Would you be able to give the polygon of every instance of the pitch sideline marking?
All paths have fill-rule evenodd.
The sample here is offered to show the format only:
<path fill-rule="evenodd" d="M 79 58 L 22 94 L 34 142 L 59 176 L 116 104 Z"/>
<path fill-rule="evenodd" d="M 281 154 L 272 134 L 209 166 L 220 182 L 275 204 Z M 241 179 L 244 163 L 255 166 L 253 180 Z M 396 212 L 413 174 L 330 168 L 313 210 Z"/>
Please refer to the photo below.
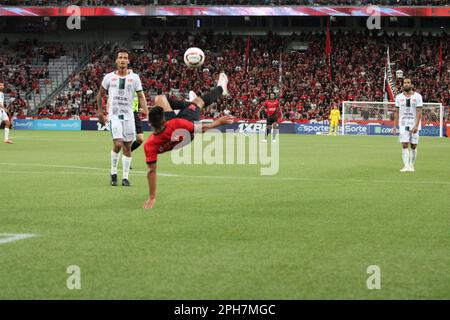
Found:
<path fill-rule="evenodd" d="M 369 182 L 376 183 L 387 183 L 410 184 L 427 184 L 450 185 L 450 181 L 405 181 L 383 180 L 372 180 L 350 179 L 315 178 L 287 177 L 250 177 L 216 176 L 192 175 L 184 175 L 165 173 L 159 173 L 157 175 L 171 177 L 192 178 L 215 179 L 251 180 L 270 180 L 293 181 L 318 182 L 337 182 L 360 183 L 365 183 Z M 78 169 L 102 171 L 109 171 L 110 169 L 90 167 L 56 165 L 44 164 L 38 164 L 6 163 L 0 163 L 0 165 L 23 166 L 51 167 L 56 168 Z M 15 171 L 15 173 L 46 174 L 86 174 L 93 175 L 94 173 L 64 172 L 27 171 Z M 146 171 L 133 170 L 133 173 L 146 174 Z M 2 173 L 13 173 L 13 171 L 0 171 Z M 104 175 L 96 173 L 95 175 Z"/>
<path fill-rule="evenodd" d="M 30 167 L 28 166 L 45 167 L 55 168 L 76 169 L 86 170 L 105 171 L 110 171 L 110 169 L 102 168 L 91 167 L 77 166 L 52 165 L 50 164 L 34 164 L 26 163 L 28 164 L 16 163 L 0 163 L 0 165 L 21 166 L 25 166 Z M 179 176 L 175 174 L 162 173 L 158 173 L 159 175 L 164 176 Z M 144 171 L 134 170 L 131 172 L 136 173 L 146 174 L 148 172 Z M 72 173 L 76 174 L 76 172 L 64 172 L 68 174 L 72 174 Z M 63 172 L 54 172 L 55 173 L 63 173 Z M 17 173 L 22 173 L 18 171 L 17 171 Z M 33 172 L 35 173 L 42 173 L 38 172 Z M 53 172 L 48 172 L 47 173 L 51 173 Z M 31 171 L 28 172 L 32 173 Z M 26 172 L 28 171 L 23 171 Z M 91 174 L 93 173 L 88 173 Z"/>
<path fill-rule="evenodd" d="M 0 233 L 0 245 L 8 243 L 25 239 L 38 236 L 35 234 L 24 234 L 4 233 Z"/>

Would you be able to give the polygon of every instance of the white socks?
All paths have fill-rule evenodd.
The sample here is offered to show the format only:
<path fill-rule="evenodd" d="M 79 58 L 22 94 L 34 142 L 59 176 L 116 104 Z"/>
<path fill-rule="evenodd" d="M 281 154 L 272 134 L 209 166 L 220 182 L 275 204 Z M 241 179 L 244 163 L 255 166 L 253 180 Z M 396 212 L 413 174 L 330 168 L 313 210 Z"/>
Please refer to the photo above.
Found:
<path fill-rule="evenodd" d="M 411 149 L 410 152 L 410 157 L 409 162 L 410 166 L 413 165 L 414 165 L 415 159 L 416 161 L 417 153 L 417 148 L 415 149 Z"/>
<path fill-rule="evenodd" d="M 130 169 L 131 165 L 132 157 L 128 157 L 124 155 L 122 155 L 123 174 L 123 179 L 128 179 Z"/>
<path fill-rule="evenodd" d="M 128 179 L 132 160 L 132 157 L 128 157 L 124 155 L 122 155 L 122 163 L 123 175 L 122 179 Z M 118 170 L 118 166 L 120 154 L 113 151 L 111 151 L 111 174 L 117 174 Z"/>
<path fill-rule="evenodd" d="M 409 168 L 410 168 L 414 165 L 417 155 L 417 148 L 415 149 L 410 148 L 412 149 L 406 148 L 405 150 L 403 147 L 402 152 L 402 157 L 404 165 L 404 167 Z"/>
<path fill-rule="evenodd" d="M 128 157 L 124 155 L 122 155 L 122 163 L 123 175 L 122 179 L 128 179 L 132 160 L 132 157 Z M 111 174 L 117 174 L 118 170 L 118 166 L 120 154 L 113 151 L 111 151 Z"/>
<path fill-rule="evenodd" d="M 9 138 L 9 130 L 10 130 L 9 128 L 5 128 L 4 131 L 4 141 L 8 140 Z"/>
<path fill-rule="evenodd" d="M 410 155 L 409 148 L 402 148 L 402 157 L 404 165 L 405 168 L 409 167 L 409 163 L 410 159 L 409 160 Z"/>
<path fill-rule="evenodd" d="M 117 153 L 113 151 L 111 151 L 111 174 L 117 174 L 117 171 L 119 159 L 120 153 Z"/>

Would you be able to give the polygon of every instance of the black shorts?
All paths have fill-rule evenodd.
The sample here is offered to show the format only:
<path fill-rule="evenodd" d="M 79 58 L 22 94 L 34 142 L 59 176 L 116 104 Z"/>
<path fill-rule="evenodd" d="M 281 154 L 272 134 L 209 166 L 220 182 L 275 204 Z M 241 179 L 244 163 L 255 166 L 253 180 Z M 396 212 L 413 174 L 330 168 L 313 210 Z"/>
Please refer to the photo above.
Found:
<path fill-rule="evenodd" d="M 143 125 L 142 121 L 139 117 L 139 113 L 138 112 L 134 112 L 135 126 L 137 135 L 138 134 L 143 134 Z"/>
<path fill-rule="evenodd" d="M 198 106 L 193 103 L 186 107 L 180 110 L 181 111 L 177 114 L 176 115 L 174 111 L 166 112 L 165 113 L 165 119 L 166 121 L 170 120 L 174 118 L 181 118 L 192 122 L 199 121 L 200 121 L 201 110 Z"/>
<path fill-rule="evenodd" d="M 278 117 L 276 113 L 272 114 L 272 115 L 267 117 L 267 125 L 272 125 L 273 123 L 277 123 L 278 121 Z"/>

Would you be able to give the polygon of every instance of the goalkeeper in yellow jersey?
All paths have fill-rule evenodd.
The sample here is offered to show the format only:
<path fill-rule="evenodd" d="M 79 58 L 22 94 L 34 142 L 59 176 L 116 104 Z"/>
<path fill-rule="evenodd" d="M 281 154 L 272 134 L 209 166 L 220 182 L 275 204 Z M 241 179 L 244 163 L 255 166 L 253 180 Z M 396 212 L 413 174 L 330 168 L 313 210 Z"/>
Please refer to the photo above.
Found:
<path fill-rule="evenodd" d="M 336 104 L 334 104 L 329 116 L 330 123 L 329 136 L 330 134 L 331 136 L 333 127 L 334 127 L 334 135 L 336 135 L 338 129 L 340 117 L 340 112 Z"/>

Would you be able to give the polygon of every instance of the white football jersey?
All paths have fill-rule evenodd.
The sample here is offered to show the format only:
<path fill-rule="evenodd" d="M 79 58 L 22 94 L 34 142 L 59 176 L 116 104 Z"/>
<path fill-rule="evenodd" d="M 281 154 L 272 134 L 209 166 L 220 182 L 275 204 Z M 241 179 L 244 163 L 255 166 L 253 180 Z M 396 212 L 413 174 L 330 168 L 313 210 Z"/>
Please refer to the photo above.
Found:
<path fill-rule="evenodd" d="M 0 92 L 0 107 L 5 107 L 4 102 L 4 93 L 2 92 Z"/>
<path fill-rule="evenodd" d="M 423 101 L 422 97 L 419 93 L 415 92 L 409 97 L 407 97 L 402 93 L 397 95 L 395 100 L 395 104 L 396 108 L 399 108 L 399 123 L 400 131 L 405 131 L 407 126 L 411 129 L 415 125 L 417 118 L 417 113 L 416 108 L 423 107 Z M 419 131 L 421 128 L 421 124 L 419 121 Z"/>
<path fill-rule="evenodd" d="M 102 86 L 108 93 L 109 120 L 134 120 L 133 107 L 133 100 L 135 92 L 143 91 L 141 81 L 138 75 L 130 71 L 125 77 L 119 76 L 116 72 L 112 72 L 106 75 L 105 76 L 102 82 Z"/>

